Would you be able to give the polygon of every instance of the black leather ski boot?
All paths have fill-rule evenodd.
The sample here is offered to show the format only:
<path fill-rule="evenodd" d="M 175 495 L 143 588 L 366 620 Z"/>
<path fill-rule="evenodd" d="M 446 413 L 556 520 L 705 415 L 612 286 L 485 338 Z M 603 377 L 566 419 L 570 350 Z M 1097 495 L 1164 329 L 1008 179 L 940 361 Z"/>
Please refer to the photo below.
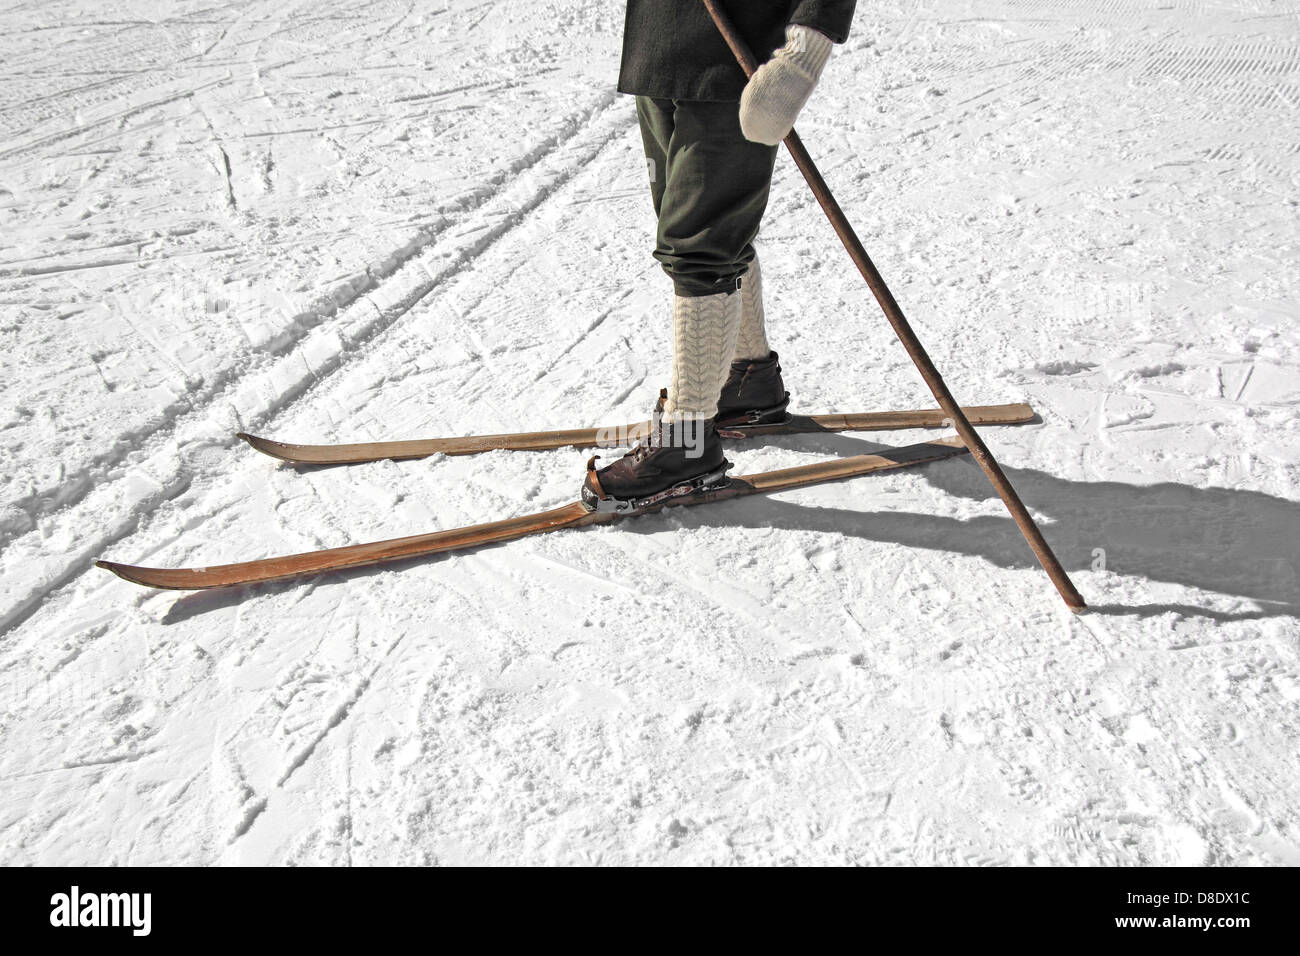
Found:
<path fill-rule="evenodd" d="M 736 361 L 731 364 L 729 375 L 721 390 L 716 417 L 716 427 L 727 429 L 756 425 L 779 424 L 788 420 L 789 393 L 784 388 L 778 354 L 772 350 L 766 359 L 753 359 Z"/>
<path fill-rule="evenodd" d="M 726 471 L 732 464 L 724 458 L 722 443 L 712 419 L 691 418 L 663 421 L 663 408 L 667 393 L 663 390 L 657 402 L 648 438 L 612 464 L 597 470 L 595 464 L 599 456 L 589 459 L 581 498 L 589 510 L 621 514 L 634 514 L 680 497 L 727 485 Z"/>

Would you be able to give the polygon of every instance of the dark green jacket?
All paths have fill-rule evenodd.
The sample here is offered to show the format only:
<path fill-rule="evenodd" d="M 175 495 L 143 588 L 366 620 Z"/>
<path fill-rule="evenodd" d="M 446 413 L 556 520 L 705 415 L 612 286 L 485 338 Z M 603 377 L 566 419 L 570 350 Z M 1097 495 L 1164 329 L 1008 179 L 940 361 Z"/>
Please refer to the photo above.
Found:
<path fill-rule="evenodd" d="M 627 93 L 682 100 L 737 101 L 747 79 L 700 0 L 628 0 L 618 90 Z M 856 0 L 726 0 L 723 6 L 761 63 L 785 42 L 784 27 L 792 23 L 816 28 L 840 44 L 847 38 Z"/>

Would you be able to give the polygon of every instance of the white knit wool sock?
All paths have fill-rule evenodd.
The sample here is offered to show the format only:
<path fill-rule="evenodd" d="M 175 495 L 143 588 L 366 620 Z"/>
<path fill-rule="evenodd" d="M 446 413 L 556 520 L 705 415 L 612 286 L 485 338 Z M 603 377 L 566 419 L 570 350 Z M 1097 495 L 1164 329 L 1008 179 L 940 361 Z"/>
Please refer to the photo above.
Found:
<path fill-rule="evenodd" d="M 737 361 L 749 359 L 766 360 L 772 350 L 765 333 L 765 314 L 763 305 L 761 272 L 758 259 L 754 258 L 742 279 L 741 287 L 742 309 L 736 348 L 733 359 Z"/>
<path fill-rule="evenodd" d="M 735 292 L 695 297 L 674 296 L 673 319 L 674 355 L 672 379 L 664 411 L 666 419 L 709 418 L 716 414 L 719 395 L 729 372 L 739 329 L 743 297 Z"/>
<path fill-rule="evenodd" d="M 754 73 L 742 92 L 739 115 L 742 131 L 747 140 L 776 146 L 789 134 L 799 113 L 809 98 L 829 58 L 834 41 L 817 30 L 801 25 L 791 25 L 786 29 L 787 43 Z"/>

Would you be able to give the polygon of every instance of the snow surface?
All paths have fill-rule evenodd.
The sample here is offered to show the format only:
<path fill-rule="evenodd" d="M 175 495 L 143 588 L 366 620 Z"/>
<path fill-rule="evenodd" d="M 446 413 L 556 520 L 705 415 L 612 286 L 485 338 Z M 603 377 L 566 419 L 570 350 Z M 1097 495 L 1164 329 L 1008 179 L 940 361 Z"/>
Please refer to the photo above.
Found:
<path fill-rule="evenodd" d="M 799 128 L 957 396 L 969 404 L 1031 400 L 1043 422 L 984 432 L 1094 610 L 1068 614 L 977 469 L 969 460 L 482 549 L 479 553 L 229 593 L 148 592 L 91 567 L 93 558 L 199 566 L 444 528 L 553 507 L 575 498 L 584 452 L 519 453 L 298 471 L 257 455 L 231 438 L 241 428 L 296 441 L 364 440 L 602 424 L 639 418 L 666 377 L 668 284 L 648 255 L 652 223 L 631 99 L 614 94 L 623 5 L 602 0 L 230 0 L 129 0 L 106 8 L 83 0 L 0 3 L 0 548 L 0 862 L 9 864 L 290 863 L 808 863 L 1300 864 L 1300 374 L 1300 1 L 1288 0 L 866 0 Z M 799 411 L 931 407 L 931 400 L 788 160 L 782 160 L 762 243 L 771 325 Z M 903 432 L 755 442 L 732 452 L 741 474 L 919 440 Z"/>

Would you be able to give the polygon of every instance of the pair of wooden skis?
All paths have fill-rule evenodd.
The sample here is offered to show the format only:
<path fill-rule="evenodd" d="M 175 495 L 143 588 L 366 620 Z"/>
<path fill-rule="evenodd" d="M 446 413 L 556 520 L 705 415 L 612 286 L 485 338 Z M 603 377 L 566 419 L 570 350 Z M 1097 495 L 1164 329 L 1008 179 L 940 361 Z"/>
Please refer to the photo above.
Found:
<path fill-rule="evenodd" d="M 612 523 L 628 516 L 590 513 L 579 500 L 562 507 L 540 513 L 466 527 L 320 551 L 210 567 L 169 569 L 140 567 L 108 561 L 97 562 L 99 566 L 137 584 L 157 588 L 186 590 L 246 585 L 467 549 L 561 529 Z M 288 462 L 315 466 L 352 464 L 387 459 L 411 459 L 437 454 L 462 455 L 494 450 L 532 450 L 608 446 L 646 431 L 647 423 L 620 427 L 340 445 L 309 445 L 285 443 L 246 434 L 240 436 L 259 451 Z M 923 463 L 964 453 L 965 445 L 955 437 L 895 449 L 730 479 L 727 486 L 669 500 L 657 508 L 708 503 L 754 494 L 766 494 Z M 785 423 L 726 432 L 733 438 L 745 436 L 940 427 L 948 423 L 941 409 L 837 415 L 795 416 Z M 969 407 L 965 414 L 981 423 L 1013 424 L 1033 420 L 1034 412 L 1027 404 Z"/>

